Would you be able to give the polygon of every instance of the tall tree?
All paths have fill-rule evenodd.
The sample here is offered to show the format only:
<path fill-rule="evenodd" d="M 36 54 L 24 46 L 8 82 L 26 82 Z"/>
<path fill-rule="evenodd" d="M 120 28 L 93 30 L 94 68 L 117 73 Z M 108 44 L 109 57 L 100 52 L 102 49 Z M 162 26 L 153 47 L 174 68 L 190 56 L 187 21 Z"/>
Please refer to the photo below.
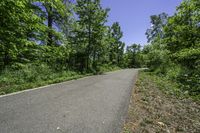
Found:
<path fill-rule="evenodd" d="M 165 36 L 164 40 L 167 45 L 167 49 L 170 50 L 173 55 L 173 59 L 175 59 L 180 63 L 186 67 L 194 69 L 197 64 L 198 59 L 199 61 L 200 51 L 200 28 L 199 24 L 200 20 L 199 13 L 200 15 L 200 5 L 198 0 L 186 0 L 177 8 L 177 12 L 174 16 L 170 17 L 168 23 L 165 27 Z"/>
<path fill-rule="evenodd" d="M 68 32 L 66 28 L 69 24 L 72 14 L 71 9 L 71 4 L 69 0 L 40 0 L 38 1 L 33 3 L 34 6 L 37 7 L 37 13 L 36 13 L 39 17 L 43 18 L 43 23 L 46 27 L 46 34 L 44 34 L 44 37 L 42 41 L 43 43 L 48 45 L 49 46 L 56 46 L 62 44 L 65 39 L 64 37 Z"/>
<path fill-rule="evenodd" d="M 122 38 L 123 34 L 121 30 L 121 28 L 118 22 L 114 22 L 116 23 L 113 23 L 110 29 L 111 38 L 110 49 L 110 61 L 114 64 L 119 65 L 120 60 L 123 54 L 124 47 L 124 43 L 123 43 L 119 40 Z"/>
<path fill-rule="evenodd" d="M 98 58 L 100 50 L 101 50 L 101 46 L 104 34 L 105 27 L 104 23 L 105 24 L 107 18 L 107 14 L 108 10 L 101 7 L 100 0 L 77 0 L 76 11 L 77 16 L 78 14 L 78 19 L 77 23 L 78 25 L 77 34 L 76 38 L 79 38 L 78 42 L 80 46 L 83 49 L 84 57 L 81 63 L 83 66 L 84 64 L 84 68 L 88 69 L 90 65 L 90 61 L 92 61 L 92 65 L 91 63 L 93 69 L 97 69 Z"/>
<path fill-rule="evenodd" d="M 199 0 L 186 0 L 181 3 L 181 4 L 177 9 L 177 10 L 176 14 L 169 19 L 168 23 L 164 29 L 165 29 L 165 36 L 164 40 L 167 46 L 167 48 L 170 52 L 170 57 L 174 63 L 175 63 L 181 66 L 182 70 L 182 72 L 180 73 L 178 78 L 180 82 L 184 84 L 186 89 L 187 89 L 194 94 L 198 94 L 200 91 L 200 87 L 199 89 L 200 83 L 199 81 L 200 77 L 200 28 L 199 24 L 200 20 L 200 5 Z"/>
<path fill-rule="evenodd" d="M 189 91 L 190 94 L 195 95 L 199 95 L 200 89 L 199 90 L 200 83 L 199 81 L 200 77 L 199 73 L 200 73 L 200 33 L 200 23 L 199 25 L 200 19 L 200 5 L 199 0 L 184 0 L 181 5 L 177 7 L 176 13 L 172 16 L 167 18 L 165 14 L 162 20 L 160 15 L 151 17 L 152 21 L 152 28 L 147 31 L 147 37 L 151 43 L 145 50 L 144 48 L 144 53 L 148 56 L 147 61 L 147 65 L 152 70 L 156 70 L 158 73 L 165 74 L 169 77 L 175 79 L 181 83 L 181 87 L 185 90 Z"/>
<path fill-rule="evenodd" d="M 129 46 L 128 45 L 126 51 L 127 61 L 128 67 L 132 68 L 133 67 L 140 67 L 140 64 L 138 60 L 137 61 L 137 56 L 140 54 L 141 50 L 141 45 L 139 44 L 133 44 Z"/>
<path fill-rule="evenodd" d="M 35 31 L 40 30 L 41 26 L 41 25 L 37 23 L 39 22 L 40 18 L 36 15 L 34 14 L 34 10 L 31 8 L 29 0 L 1 0 L 0 3 L 0 47 L 1 51 L 0 55 L 1 59 L 0 58 L 1 66 L 9 65 L 8 64 L 15 61 L 19 61 L 21 62 L 24 58 L 28 58 L 29 57 L 23 54 L 30 49 L 28 48 L 35 45 L 35 41 L 31 39 L 29 33 L 30 30 Z M 29 53 L 31 52 L 26 52 Z"/>
<path fill-rule="evenodd" d="M 162 13 L 158 15 L 153 15 L 149 18 L 151 18 L 151 27 L 149 30 L 148 28 L 145 34 L 147 35 L 148 42 L 152 42 L 153 41 L 157 38 L 163 38 L 163 29 L 164 25 L 166 25 L 168 17 L 169 16 L 165 13 Z"/>

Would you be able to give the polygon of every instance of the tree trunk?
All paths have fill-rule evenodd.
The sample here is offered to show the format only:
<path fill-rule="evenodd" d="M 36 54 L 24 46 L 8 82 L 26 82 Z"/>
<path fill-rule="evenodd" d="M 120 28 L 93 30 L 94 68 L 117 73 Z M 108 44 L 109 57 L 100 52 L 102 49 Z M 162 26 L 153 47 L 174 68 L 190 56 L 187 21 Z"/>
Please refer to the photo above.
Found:
<path fill-rule="evenodd" d="M 49 3 L 47 9 L 46 7 L 47 11 L 48 17 L 47 15 L 48 19 L 47 17 L 48 25 L 48 37 L 47 44 L 48 46 L 52 46 L 53 42 L 52 27 L 53 29 L 53 19 L 52 10 L 53 10 L 51 5 Z"/>
<path fill-rule="evenodd" d="M 88 67 L 86 68 L 88 70 L 89 69 L 89 56 L 90 56 L 90 49 L 91 49 L 91 22 L 90 22 L 90 16 L 89 16 L 89 22 L 88 22 L 88 49 L 87 49 L 87 66 L 86 67 Z M 91 11 L 90 11 L 91 12 Z M 89 15 L 90 15 L 90 14 Z"/>

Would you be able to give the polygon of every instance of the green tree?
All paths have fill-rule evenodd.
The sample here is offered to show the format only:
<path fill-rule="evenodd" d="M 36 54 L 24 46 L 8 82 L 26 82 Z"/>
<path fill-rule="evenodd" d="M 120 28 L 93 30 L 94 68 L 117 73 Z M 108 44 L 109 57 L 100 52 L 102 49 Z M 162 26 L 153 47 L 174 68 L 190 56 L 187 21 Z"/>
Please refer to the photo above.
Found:
<path fill-rule="evenodd" d="M 166 13 L 162 13 L 158 15 L 153 15 L 149 18 L 151 18 L 151 27 L 149 30 L 148 28 L 145 34 L 147 35 L 148 42 L 156 41 L 154 40 L 157 38 L 163 38 L 164 35 L 163 30 L 164 25 L 167 23 L 168 15 Z"/>
<path fill-rule="evenodd" d="M 118 22 L 114 22 L 116 23 L 113 23 L 110 29 L 111 38 L 109 39 L 111 39 L 110 44 L 110 60 L 112 63 L 113 64 L 120 65 L 121 62 L 120 62 L 122 59 L 124 51 L 125 44 L 119 40 L 122 38 L 123 34 L 121 30 L 121 28 Z"/>
<path fill-rule="evenodd" d="M 65 38 L 63 37 L 67 37 L 64 35 L 68 35 L 69 31 L 69 27 L 72 14 L 70 10 L 72 9 L 70 1 L 66 0 L 40 0 L 38 4 L 38 2 L 36 3 L 41 10 L 43 12 L 40 14 L 44 15 L 40 17 L 46 18 L 45 19 L 43 23 L 48 27 L 46 29 L 47 33 L 46 37 L 44 41 L 48 46 L 56 46 L 61 44 L 64 43 Z M 46 22 L 48 24 L 45 24 L 45 20 Z"/>
<path fill-rule="evenodd" d="M 0 55 L 1 59 L 0 60 L 1 68 L 7 65 L 10 65 L 11 62 L 15 62 L 17 61 L 21 62 L 25 61 L 25 59 L 30 57 L 28 56 L 30 52 L 28 52 L 30 47 L 34 47 L 35 45 L 34 38 L 30 38 L 34 36 L 30 36 L 29 31 L 32 30 L 33 32 L 32 31 L 33 35 L 35 30 L 36 31 L 41 29 L 41 25 L 39 24 L 40 18 L 36 15 L 34 14 L 34 10 L 31 8 L 29 0 L 1 0 L 0 5 L 0 48 L 1 52 Z M 28 54 L 28 55 L 25 55 L 25 53 Z"/>
<path fill-rule="evenodd" d="M 177 10 L 175 14 L 167 19 L 167 15 L 163 15 L 165 19 L 161 19 L 160 15 L 151 17 L 152 21 L 150 22 L 153 24 L 151 29 L 147 31 L 147 37 L 151 43 L 150 45 L 146 46 L 143 50 L 143 54 L 145 58 L 147 66 L 158 73 L 164 75 L 173 80 L 178 81 L 183 89 L 189 91 L 189 94 L 194 95 L 199 95 L 200 90 L 199 85 L 200 87 L 200 74 L 199 76 L 200 70 L 200 35 L 199 37 L 200 29 L 200 23 L 199 25 L 200 19 L 200 5 L 198 0 L 184 0 L 178 8 L 177 6 Z"/>
<path fill-rule="evenodd" d="M 181 4 L 177 9 L 177 11 L 175 15 L 169 18 L 168 22 L 164 29 L 165 33 L 165 36 L 164 41 L 166 44 L 171 56 L 170 57 L 174 63 L 181 65 L 182 69 L 182 71 L 179 76 L 179 81 L 183 83 L 185 88 L 189 89 L 190 92 L 195 93 L 199 93 L 200 91 L 200 87 L 199 89 L 200 83 L 199 81 L 200 77 L 200 45 L 200 35 L 199 37 L 200 29 L 199 23 L 200 21 L 200 5 L 198 0 L 186 0 L 181 3 Z"/>
<path fill-rule="evenodd" d="M 107 20 L 107 14 L 108 10 L 101 7 L 100 0 L 77 0 L 77 3 L 75 11 L 78 16 L 76 33 L 76 37 L 78 40 L 76 41 L 79 49 L 78 53 L 82 58 L 80 62 L 82 67 L 80 68 L 86 68 L 84 69 L 88 70 L 90 66 L 90 62 L 93 69 L 97 70 L 98 61 L 99 59 L 100 53 L 102 49 L 102 42 L 104 34 L 105 29 L 106 29 L 105 25 L 104 25 Z"/>
<path fill-rule="evenodd" d="M 127 62 L 127 66 L 130 68 L 133 68 L 140 67 L 140 61 L 138 59 L 140 58 L 138 58 L 141 51 L 141 45 L 139 44 L 133 44 L 129 46 L 127 46 L 126 53 L 127 58 L 126 56 L 127 60 L 126 58 Z"/>

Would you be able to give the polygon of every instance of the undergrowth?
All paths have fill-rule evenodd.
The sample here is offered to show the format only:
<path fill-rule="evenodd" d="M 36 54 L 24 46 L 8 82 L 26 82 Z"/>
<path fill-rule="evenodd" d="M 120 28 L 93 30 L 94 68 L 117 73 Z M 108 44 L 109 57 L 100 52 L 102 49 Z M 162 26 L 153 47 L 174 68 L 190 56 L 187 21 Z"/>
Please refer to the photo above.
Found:
<path fill-rule="evenodd" d="M 191 98 L 195 100 L 200 100 L 200 95 L 190 95 L 190 93 L 185 89 L 184 88 L 180 83 L 175 80 L 174 80 L 163 75 L 158 75 L 153 72 L 140 72 L 141 77 L 143 80 L 144 76 L 146 79 L 146 77 L 152 80 L 152 82 L 154 82 L 160 90 L 161 90 L 165 93 L 167 94 L 174 95 L 178 98 Z"/>
<path fill-rule="evenodd" d="M 27 65 L 17 66 L 16 68 L 16 65 L 5 69 L 4 71 L 0 73 L 0 95 L 2 95 L 10 93 L 28 89 L 46 85 L 50 84 L 57 83 L 70 80 L 81 78 L 87 76 L 92 75 L 95 73 L 77 72 L 79 71 L 69 70 L 65 69 L 59 70 L 52 69 L 52 68 L 45 64 L 39 64 L 41 65 L 35 64 L 25 64 Z M 119 68 L 113 66 L 113 67 L 106 66 L 101 68 L 102 73 L 105 72 L 109 71 L 113 71 L 119 69 Z"/>

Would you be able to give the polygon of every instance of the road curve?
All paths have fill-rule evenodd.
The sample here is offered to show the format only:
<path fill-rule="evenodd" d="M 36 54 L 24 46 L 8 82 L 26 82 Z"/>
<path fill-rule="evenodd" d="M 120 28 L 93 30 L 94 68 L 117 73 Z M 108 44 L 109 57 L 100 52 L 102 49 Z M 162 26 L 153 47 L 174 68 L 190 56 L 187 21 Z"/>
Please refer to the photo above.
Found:
<path fill-rule="evenodd" d="M 126 115 L 130 98 L 131 90 L 136 79 L 137 74 L 137 70 L 133 69 L 127 69 L 114 72 L 107 73 L 103 75 L 93 76 L 88 77 L 76 80 L 65 82 L 61 84 L 53 85 L 39 89 L 24 92 L 17 94 L 6 96 L 0 97 L 0 133 L 119 133 L 121 130 L 122 124 Z"/>

